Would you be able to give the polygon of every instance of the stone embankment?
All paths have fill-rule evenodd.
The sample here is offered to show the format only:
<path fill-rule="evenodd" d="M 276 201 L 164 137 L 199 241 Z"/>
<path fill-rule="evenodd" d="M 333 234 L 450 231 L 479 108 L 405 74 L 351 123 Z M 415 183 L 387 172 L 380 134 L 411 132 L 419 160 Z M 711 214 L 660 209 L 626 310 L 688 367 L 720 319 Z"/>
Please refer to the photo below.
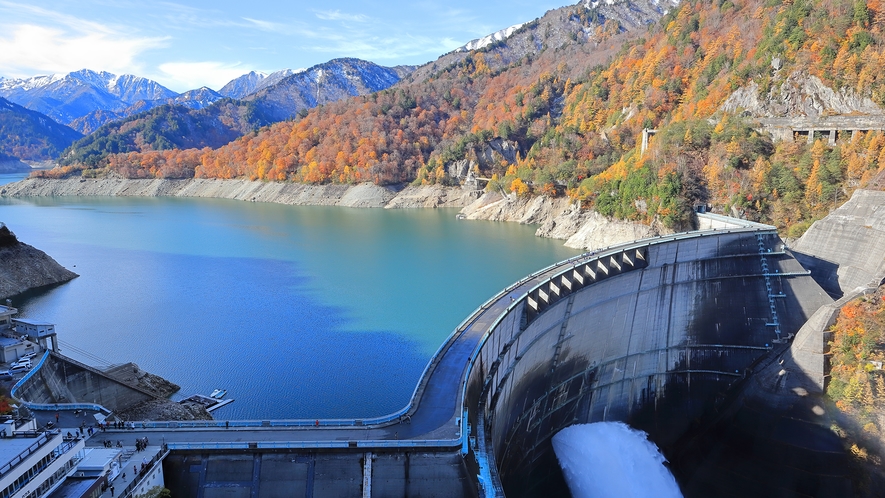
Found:
<path fill-rule="evenodd" d="M 165 398 L 170 396 L 180 390 L 179 386 L 157 375 L 142 370 L 137 364 L 131 362 L 109 368 L 103 371 L 106 375 L 118 381 L 151 393 L 158 397 Z"/>
<path fill-rule="evenodd" d="M 67 282 L 79 275 L 67 270 L 44 252 L 29 245 L 18 241 L 14 234 L 4 225 L 0 222 L 0 299 L 4 299 L 24 292 L 30 289 Z"/>
<path fill-rule="evenodd" d="M 662 229 L 636 223 L 608 219 L 594 212 L 579 209 L 566 198 L 533 197 L 525 198 L 438 185 L 422 186 L 380 186 L 369 183 L 354 185 L 311 185 L 283 182 L 268 182 L 243 180 L 196 179 L 180 180 L 107 178 L 101 179 L 72 178 L 59 180 L 31 178 L 0 187 L 0 196 L 14 197 L 45 196 L 89 196 L 186 197 L 217 198 L 296 205 L 323 205 L 347 207 L 400 209 L 411 208 L 461 208 L 465 219 L 476 220 L 505 221 L 539 225 L 537 236 L 566 240 L 567 247 L 590 250 L 664 233 Z"/>
<path fill-rule="evenodd" d="M 201 405 L 190 403 L 180 403 L 165 399 L 156 399 L 143 402 L 127 408 L 117 413 L 117 416 L 125 420 L 150 421 L 178 421 L 201 420 L 213 420 L 212 415 Z"/>

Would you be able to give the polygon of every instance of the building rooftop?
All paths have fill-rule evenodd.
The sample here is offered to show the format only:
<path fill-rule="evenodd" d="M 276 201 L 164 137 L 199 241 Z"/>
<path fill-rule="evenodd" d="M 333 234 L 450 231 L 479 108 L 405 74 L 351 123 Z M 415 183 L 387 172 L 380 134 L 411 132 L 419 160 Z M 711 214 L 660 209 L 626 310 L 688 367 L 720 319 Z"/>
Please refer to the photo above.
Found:
<path fill-rule="evenodd" d="M 0 476 L 4 475 L 26 458 L 31 453 L 46 444 L 52 441 L 58 434 L 45 433 L 35 437 L 29 437 L 21 436 L 0 438 Z"/>
<path fill-rule="evenodd" d="M 78 470 L 86 473 L 95 472 L 101 472 L 111 465 L 111 462 L 121 454 L 123 450 L 118 448 L 88 448 L 90 450 L 83 460 L 78 465 Z"/>
<path fill-rule="evenodd" d="M 57 489 L 50 494 L 48 498 L 80 498 L 85 495 L 96 482 L 99 477 L 72 477 L 68 476 L 64 481 Z"/>
<path fill-rule="evenodd" d="M 0 335 L 0 348 L 3 348 L 17 345 L 22 343 L 23 341 L 19 339 L 7 337 L 7 336 Z"/>
<path fill-rule="evenodd" d="M 34 320 L 23 318 L 12 319 L 14 322 L 33 326 L 54 326 L 55 324 L 43 321 L 38 320 Z"/>

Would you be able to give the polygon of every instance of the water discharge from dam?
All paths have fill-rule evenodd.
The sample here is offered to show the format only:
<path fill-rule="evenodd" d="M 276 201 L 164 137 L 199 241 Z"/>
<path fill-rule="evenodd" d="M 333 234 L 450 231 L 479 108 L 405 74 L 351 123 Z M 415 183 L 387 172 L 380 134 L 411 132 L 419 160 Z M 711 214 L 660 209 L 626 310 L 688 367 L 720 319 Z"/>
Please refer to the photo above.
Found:
<path fill-rule="evenodd" d="M 664 463 L 665 459 L 655 444 L 647 439 L 647 434 L 619 422 L 601 422 L 589 424 L 580 424 L 565 428 L 552 438 L 552 444 L 573 498 L 684 498 L 675 479 Z"/>

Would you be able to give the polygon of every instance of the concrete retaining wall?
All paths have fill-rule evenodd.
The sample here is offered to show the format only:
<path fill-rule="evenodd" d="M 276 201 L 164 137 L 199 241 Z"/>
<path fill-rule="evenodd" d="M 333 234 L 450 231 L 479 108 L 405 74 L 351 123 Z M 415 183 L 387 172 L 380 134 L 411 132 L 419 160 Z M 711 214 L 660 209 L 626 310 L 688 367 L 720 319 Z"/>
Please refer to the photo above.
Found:
<path fill-rule="evenodd" d="M 151 394 L 121 383 L 92 368 L 55 353 L 51 353 L 39 371 L 24 383 L 18 392 L 18 396 L 32 403 L 46 404 L 63 403 L 93 403 L 101 405 L 112 411 L 119 411 L 138 403 L 156 398 Z"/>
<path fill-rule="evenodd" d="M 241 496 L 246 497 L 254 496 L 321 497 L 369 496 L 471 497 L 476 495 L 459 453 L 450 452 L 399 452 L 373 453 L 351 452 L 188 454 L 179 452 L 169 455 L 164 462 L 166 485 L 174 496 L 201 496 L 205 498 Z M 363 491 L 367 483 L 371 493 L 364 496 Z M 365 466 L 365 458 L 371 458 L 371 465 Z M 370 479 L 366 481 L 364 471 L 368 469 Z"/>
<path fill-rule="evenodd" d="M 820 285 L 833 295 L 839 297 L 860 287 L 874 287 L 879 285 L 885 275 L 885 191 L 856 190 L 850 200 L 823 219 L 814 223 L 804 235 L 791 246 L 796 258 L 811 271 Z"/>

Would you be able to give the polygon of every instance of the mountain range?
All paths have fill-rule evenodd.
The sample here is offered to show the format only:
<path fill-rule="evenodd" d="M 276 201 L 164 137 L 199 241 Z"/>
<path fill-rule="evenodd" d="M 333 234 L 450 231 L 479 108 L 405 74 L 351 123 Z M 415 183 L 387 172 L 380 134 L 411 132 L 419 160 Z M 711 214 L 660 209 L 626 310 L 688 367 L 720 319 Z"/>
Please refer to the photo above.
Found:
<path fill-rule="evenodd" d="M 61 123 L 77 131 L 69 134 L 56 127 L 43 133 L 43 128 L 31 128 L 36 134 L 29 146 L 7 143 L 0 151 L 27 160 L 45 160 L 57 157 L 61 151 L 83 135 L 90 135 L 108 124 L 121 123 L 101 130 L 101 136 L 91 138 L 79 145 L 90 149 L 69 155 L 79 160 L 91 156 L 96 144 L 116 144 L 108 149 L 118 152 L 162 149 L 172 147 L 216 147 L 267 124 L 291 118 L 320 102 L 327 103 L 349 96 L 365 94 L 388 87 L 410 72 L 412 67 L 385 68 L 359 59 L 338 59 L 303 70 L 286 69 L 268 74 L 253 71 L 231 81 L 217 92 L 205 87 L 178 94 L 147 78 L 86 70 L 65 74 L 19 79 L 0 79 L 0 95 L 18 106 L 5 109 L 7 122 L 15 112 L 26 111 L 18 120 Z M 185 121 L 194 134 L 191 138 L 165 137 L 161 140 L 150 133 L 146 142 L 138 130 L 151 129 L 161 134 L 175 130 Z M 108 136 L 120 133 L 128 135 L 132 140 Z M 36 147 L 35 142 L 54 144 L 48 148 Z M 246 100 L 233 104 L 230 98 Z M 151 121 L 149 127 L 140 121 Z M 44 118 L 34 118 L 39 112 Z"/>
<path fill-rule="evenodd" d="M 22 79 L 0 79 L 0 96 L 29 109 L 40 112 L 60 123 L 67 124 L 96 110 L 120 112 L 139 101 L 154 101 L 175 98 L 178 94 L 149 79 L 131 75 L 116 75 L 105 71 L 98 72 L 85 69 L 75 72 Z"/>
<path fill-rule="evenodd" d="M 79 163 L 96 166 L 110 153 L 140 152 L 190 148 L 219 147 L 243 135 L 273 123 L 295 118 L 318 104 L 331 103 L 348 97 L 369 94 L 389 87 L 411 72 L 411 67 L 386 68 L 363 60 L 347 58 L 334 60 L 297 72 L 285 70 L 262 78 L 256 73 L 246 75 L 226 85 L 227 92 L 246 92 L 250 86 L 258 89 L 241 100 L 220 97 L 207 106 L 194 109 L 173 103 L 151 108 L 142 112 L 108 122 L 89 135 L 76 142 L 59 162 L 66 164 Z"/>
<path fill-rule="evenodd" d="M 885 8 L 820 0 L 798 0 L 785 4 L 754 0 L 680 2 L 608 0 L 558 8 L 507 33 L 476 42 L 477 50 L 455 50 L 415 70 L 390 88 L 367 95 L 325 104 L 293 120 L 277 123 L 212 150 L 153 153 L 110 154 L 97 165 L 127 176 L 244 178 L 322 183 L 458 183 L 470 170 L 489 180 L 489 188 L 521 194 L 567 195 L 605 216 L 659 224 L 676 229 L 690 227 L 693 205 L 703 205 L 784 228 L 790 236 L 797 236 L 833 201 L 872 181 L 885 157 L 885 28 Z M 794 142 L 790 124 L 798 118 L 835 120 L 869 133 L 841 134 L 835 145 L 818 140 Z M 657 129 L 641 150 L 643 129 Z M 309 79 L 300 94 L 309 98 Z"/>

